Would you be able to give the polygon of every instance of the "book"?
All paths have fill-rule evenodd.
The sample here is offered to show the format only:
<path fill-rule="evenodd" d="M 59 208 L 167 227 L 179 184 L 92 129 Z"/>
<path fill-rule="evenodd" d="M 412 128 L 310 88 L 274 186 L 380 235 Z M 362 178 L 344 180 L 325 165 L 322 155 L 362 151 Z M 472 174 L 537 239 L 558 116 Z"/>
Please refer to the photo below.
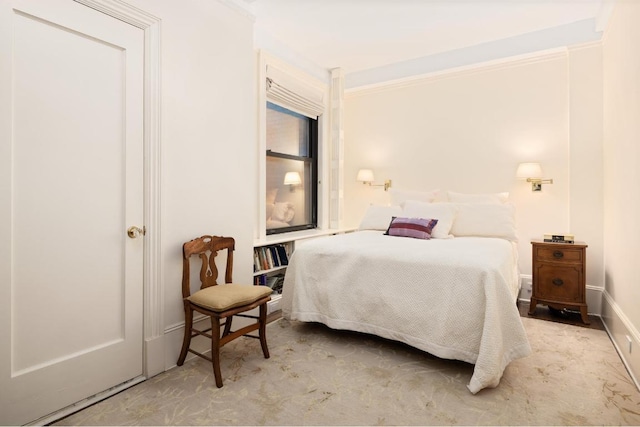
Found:
<path fill-rule="evenodd" d="M 273 263 L 274 267 L 279 267 L 281 264 L 280 259 L 279 259 L 277 250 L 275 246 L 270 246 L 268 249 L 270 250 Z"/>
<path fill-rule="evenodd" d="M 575 241 L 575 236 L 572 234 L 544 234 L 543 239 L 544 243 L 545 242 L 564 243 L 573 244 Z"/>
<path fill-rule="evenodd" d="M 281 264 L 282 265 L 288 265 L 288 257 L 286 249 L 284 245 L 278 245 L 276 249 L 278 253 Z"/>
<path fill-rule="evenodd" d="M 254 277 L 254 285 L 267 285 L 268 278 L 266 274 L 262 274 Z"/>
<path fill-rule="evenodd" d="M 281 294 L 282 292 L 284 281 L 284 275 L 280 274 L 275 276 L 274 275 L 274 280 L 270 286 L 273 289 L 274 293 Z"/>
<path fill-rule="evenodd" d="M 262 269 L 264 270 L 268 270 L 269 268 L 268 262 L 266 254 L 264 247 L 261 247 L 260 250 L 261 259 L 262 265 Z"/>
<path fill-rule="evenodd" d="M 261 267 L 261 263 L 259 258 L 258 251 L 257 249 L 254 249 L 254 272 L 260 271 L 262 269 Z"/>
<path fill-rule="evenodd" d="M 272 276 L 268 277 L 265 284 L 269 287 L 273 289 L 277 284 L 279 279 L 278 276 Z"/>

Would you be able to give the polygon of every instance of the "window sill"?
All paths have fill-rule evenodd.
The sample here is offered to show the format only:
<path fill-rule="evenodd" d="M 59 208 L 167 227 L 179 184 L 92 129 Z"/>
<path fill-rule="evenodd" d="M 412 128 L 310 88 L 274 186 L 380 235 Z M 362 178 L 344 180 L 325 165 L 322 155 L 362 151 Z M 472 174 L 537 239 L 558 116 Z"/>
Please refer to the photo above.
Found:
<path fill-rule="evenodd" d="M 356 228 L 342 228 L 340 229 L 320 229 L 304 230 L 286 233 L 276 234 L 267 236 L 263 239 L 254 239 L 254 247 L 262 246 L 281 243 L 329 235 L 339 234 L 351 232 L 356 230 Z"/>

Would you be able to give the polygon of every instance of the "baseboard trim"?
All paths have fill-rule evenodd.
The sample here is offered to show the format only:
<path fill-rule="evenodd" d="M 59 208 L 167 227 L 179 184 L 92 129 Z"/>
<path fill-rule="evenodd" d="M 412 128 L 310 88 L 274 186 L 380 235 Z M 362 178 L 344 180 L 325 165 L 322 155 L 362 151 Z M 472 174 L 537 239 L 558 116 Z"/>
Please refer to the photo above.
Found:
<path fill-rule="evenodd" d="M 604 326 L 611 340 L 623 363 L 636 387 L 640 392 L 640 333 L 631 322 L 620 307 L 606 290 L 603 290 L 602 317 Z M 632 351 L 629 351 L 629 344 L 626 337 L 632 338 Z"/>
<path fill-rule="evenodd" d="M 165 363 L 164 359 L 165 355 L 165 336 L 163 335 L 145 341 L 144 345 L 145 363 L 144 369 L 146 378 L 150 378 L 165 371 Z"/>
<path fill-rule="evenodd" d="M 130 380 L 78 402 L 61 409 L 46 416 L 25 425 L 41 426 L 50 424 L 101 401 L 146 380 L 145 376 L 140 376 Z"/>

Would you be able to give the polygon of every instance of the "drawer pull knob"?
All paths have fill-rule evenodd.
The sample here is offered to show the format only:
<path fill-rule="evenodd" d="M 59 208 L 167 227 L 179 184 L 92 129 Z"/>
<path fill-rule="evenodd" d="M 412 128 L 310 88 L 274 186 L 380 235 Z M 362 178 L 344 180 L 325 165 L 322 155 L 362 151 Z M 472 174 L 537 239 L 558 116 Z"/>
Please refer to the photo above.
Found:
<path fill-rule="evenodd" d="M 563 284 L 563 280 L 559 278 L 556 278 L 552 280 L 552 283 L 557 286 L 562 286 Z"/>
<path fill-rule="evenodd" d="M 562 258 L 563 256 L 563 252 L 558 250 L 557 250 L 553 252 L 553 256 L 556 258 Z"/>

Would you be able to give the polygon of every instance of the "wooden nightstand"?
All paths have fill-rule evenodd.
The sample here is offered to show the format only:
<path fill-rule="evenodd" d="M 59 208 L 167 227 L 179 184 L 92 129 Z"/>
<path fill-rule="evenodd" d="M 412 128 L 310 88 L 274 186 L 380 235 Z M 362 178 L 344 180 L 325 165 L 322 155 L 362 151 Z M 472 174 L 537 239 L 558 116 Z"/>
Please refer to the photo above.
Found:
<path fill-rule="evenodd" d="M 550 243 L 539 240 L 532 240 L 532 273 L 533 277 L 532 292 L 529 314 L 534 314 L 537 304 L 543 303 L 554 309 L 561 310 L 567 308 L 576 308 L 580 311 L 582 320 L 585 324 L 589 324 L 586 300 L 586 284 L 585 279 L 586 251 L 587 245 L 580 241 L 574 244 Z"/>

